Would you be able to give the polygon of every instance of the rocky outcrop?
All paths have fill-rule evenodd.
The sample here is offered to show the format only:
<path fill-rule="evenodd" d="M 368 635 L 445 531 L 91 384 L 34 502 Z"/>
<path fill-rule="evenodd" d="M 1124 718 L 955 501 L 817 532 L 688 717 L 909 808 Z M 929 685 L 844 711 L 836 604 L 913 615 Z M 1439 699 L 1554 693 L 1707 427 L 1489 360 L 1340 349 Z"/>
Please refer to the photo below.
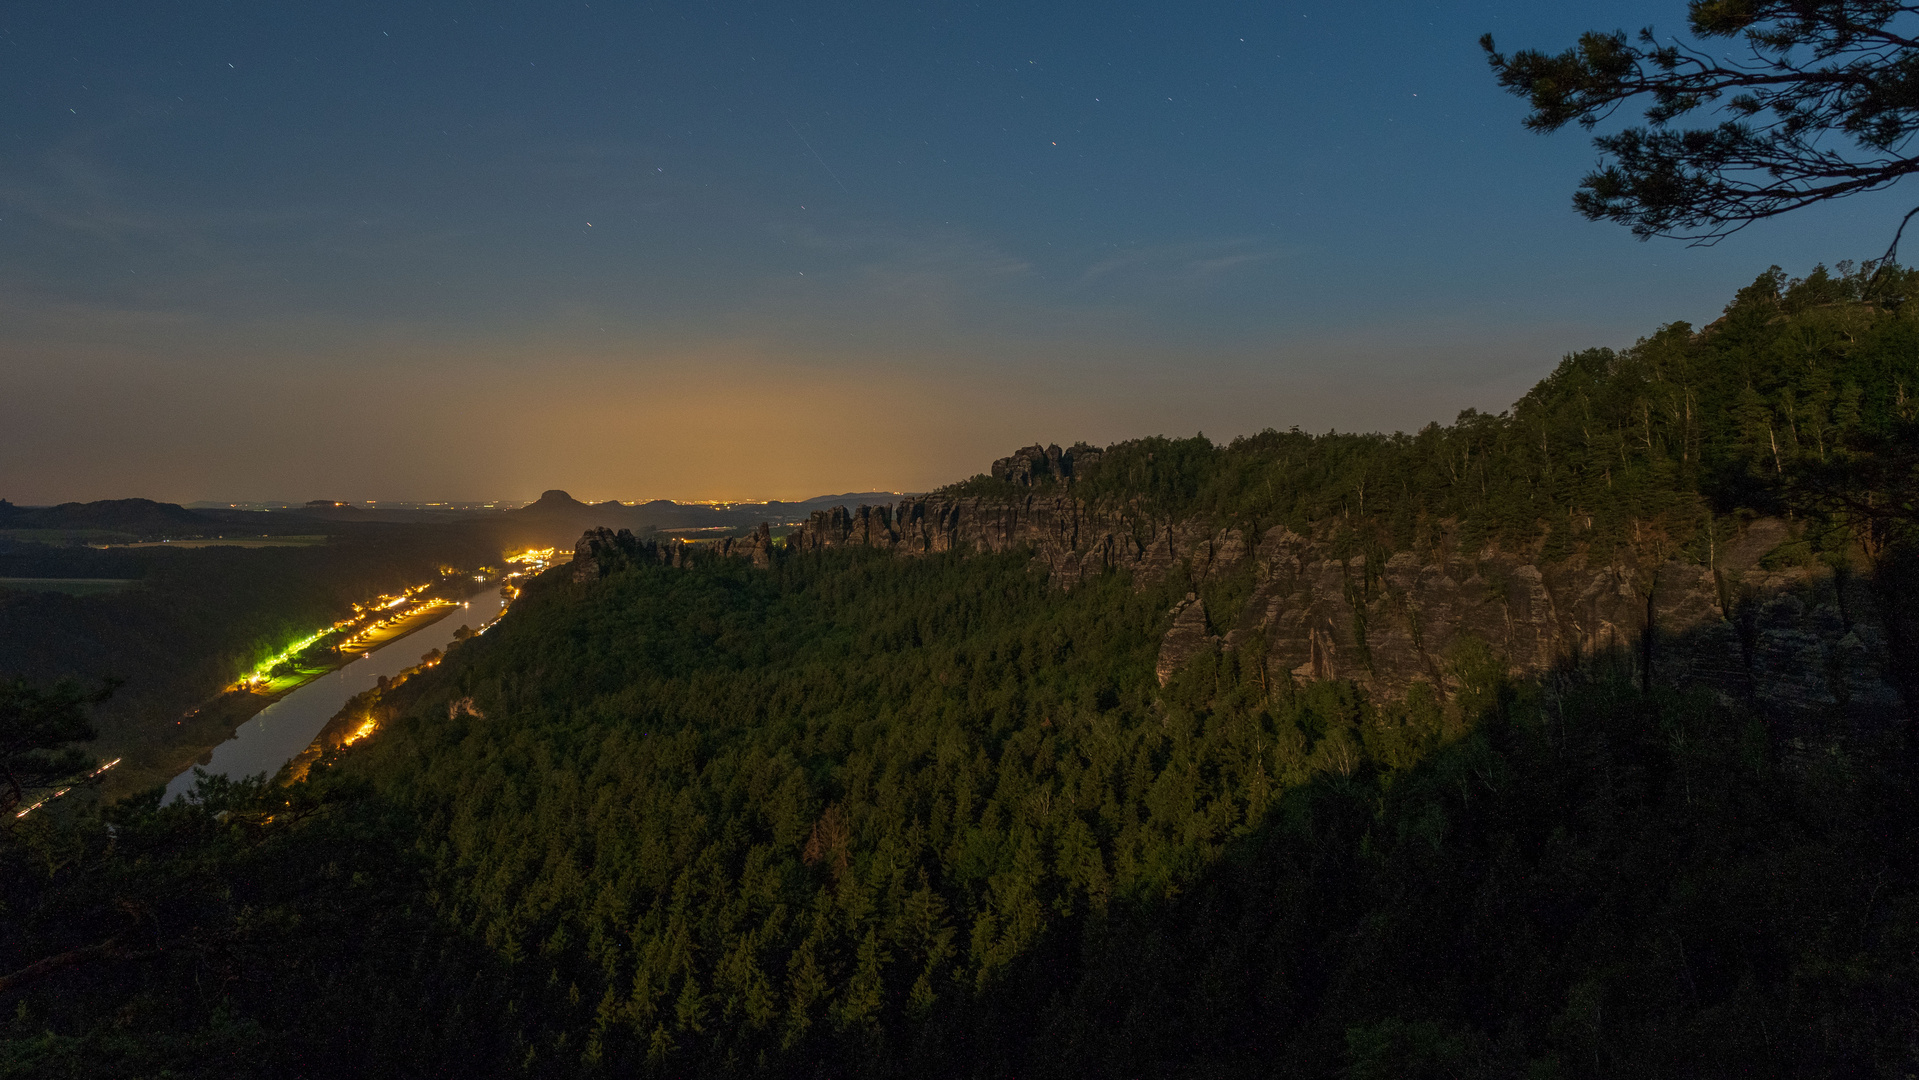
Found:
<path fill-rule="evenodd" d="M 761 523 L 753 533 L 745 537 L 698 543 L 672 539 L 664 540 L 638 537 L 629 530 L 614 531 L 603 527 L 586 531 L 576 545 L 570 567 L 571 579 L 578 584 L 596 581 L 621 568 L 640 563 L 652 563 L 685 568 L 702 559 L 716 557 L 741 557 L 762 568 L 770 566 L 774 548 L 769 524 Z"/>
<path fill-rule="evenodd" d="M 1132 510 L 1093 507 L 1061 491 L 1008 500 L 935 497 L 817 512 L 788 539 L 789 550 L 804 551 L 856 545 L 915 555 L 958 550 L 1031 553 L 1062 589 L 1111 568 L 1129 571 L 1142 586 L 1181 574 L 1192 588 L 1251 569 L 1254 591 L 1217 643 L 1226 650 L 1256 649 L 1270 679 L 1353 679 L 1378 697 L 1396 698 L 1423 682 L 1443 697 L 1459 689 L 1454 660 L 1477 642 L 1518 673 L 1537 673 L 1574 658 L 1610 653 L 1667 681 L 1794 709 L 1825 708 L 1856 716 L 1890 716 L 1900 705 L 1886 673 L 1886 647 L 1864 588 L 1819 565 L 1766 569 L 1761 559 L 1793 537 L 1786 522 L 1761 518 L 1716 551 L 1711 566 L 1647 551 L 1626 550 L 1601 561 L 1582 554 L 1545 565 L 1526 552 L 1396 553 L 1374 563 L 1363 553 L 1341 553 L 1330 536 L 1308 537 L 1277 526 L 1251 538 L 1245 530 L 1191 522 L 1165 522 Z M 1197 600 L 1177 609 L 1159 658 L 1161 681 L 1210 644 L 1206 612 Z"/>
<path fill-rule="evenodd" d="M 1166 523 L 1135 511 L 1094 509 L 1067 493 L 1037 493 L 1016 499 L 955 498 L 931 496 L 904 499 L 896 505 L 861 506 L 849 512 L 844 506 L 816 512 L 786 539 L 790 550 L 807 551 L 852 545 L 882 548 L 911 556 L 963 550 L 1001 553 L 1031 549 L 1060 587 L 1069 588 L 1085 577 L 1116 568 L 1134 572 L 1142 582 L 1155 582 L 1185 563 L 1200 577 L 1230 572 L 1246 557 L 1245 541 L 1237 530 L 1212 528 L 1196 523 Z"/>
<path fill-rule="evenodd" d="M 1173 622 L 1162 641 L 1156 664 L 1156 674 L 1161 685 L 1199 653 L 1218 647 L 1219 639 L 1210 633 L 1204 602 L 1189 593 L 1186 599 L 1172 609 Z"/>
<path fill-rule="evenodd" d="M 1581 555 L 1543 566 L 1523 555 L 1489 551 L 1470 557 L 1396 555 L 1371 568 L 1362 554 L 1343 558 L 1285 529 L 1268 530 L 1255 553 L 1256 590 L 1229 638 L 1234 642 L 1259 641 L 1268 671 L 1312 679 L 1349 678 L 1392 698 L 1423 681 L 1444 694 L 1458 687 L 1450 662 L 1470 640 L 1485 644 L 1516 672 L 1540 672 L 1569 659 L 1608 652 L 1672 684 L 1708 686 L 1725 694 L 1795 708 L 1835 707 L 1851 714 L 1892 715 L 1900 703 L 1885 678 L 1885 646 L 1861 587 L 1818 566 L 1765 570 L 1761 558 L 1792 537 L 1785 522 L 1760 519 L 1720 552 L 1714 566 L 1632 552 L 1599 563 Z"/>
<path fill-rule="evenodd" d="M 1265 681 L 1352 679 L 1380 700 L 1401 697 L 1422 683 L 1443 698 L 1460 689 L 1459 660 L 1470 652 L 1488 652 L 1516 673 L 1539 673 L 1576 658 L 1606 654 L 1671 684 L 1707 686 L 1723 695 L 1795 709 L 1827 709 L 1855 717 L 1892 715 L 1901 703 L 1887 676 L 1886 644 L 1864 586 L 1813 562 L 1777 567 L 1764 558 L 1795 538 L 1787 522 L 1765 519 L 1749 522 L 1732 541 L 1715 544 L 1707 566 L 1645 545 L 1601 558 L 1582 553 L 1547 564 L 1528 552 L 1489 548 L 1466 555 L 1444 539 L 1425 553 L 1366 554 L 1337 543 L 1332 526 L 1308 537 L 1282 526 L 1260 529 L 1157 517 L 1138 506 L 1080 499 L 1070 483 L 1098 452 L 1080 443 L 1069 450 L 1033 445 L 993 464 L 995 477 L 1030 489 L 1013 498 L 930 496 L 816 511 L 776 549 L 767 524 L 748 537 L 701 544 L 637 539 L 630 531 L 589 530 L 576 548 L 573 577 L 583 583 L 638 560 L 681 566 L 710 557 L 742 557 L 764 567 L 780 554 L 859 546 L 914 556 L 956 551 L 1025 553 L 1062 589 L 1115 569 L 1129 573 L 1138 588 L 1180 579 L 1191 597 L 1173 610 L 1156 666 L 1162 683 L 1206 650 L 1253 652 Z M 1251 595 L 1235 611 L 1210 610 L 1197 598 L 1212 582 L 1235 578 Z"/>
<path fill-rule="evenodd" d="M 1051 482 L 1069 484 L 1101 458 L 1102 450 L 1080 441 L 1064 451 L 1056 444 L 1042 447 L 1036 444 L 1019 450 L 1009 457 L 996 460 L 992 465 L 991 476 L 1024 487 Z"/>
<path fill-rule="evenodd" d="M 729 538 L 718 541 L 714 548 L 723 557 L 742 557 L 748 559 L 755 567 L 765 568 L 771 565 L 773 546 L 769 523 L 762 522 L 750 536 L 742 538 Z"/>

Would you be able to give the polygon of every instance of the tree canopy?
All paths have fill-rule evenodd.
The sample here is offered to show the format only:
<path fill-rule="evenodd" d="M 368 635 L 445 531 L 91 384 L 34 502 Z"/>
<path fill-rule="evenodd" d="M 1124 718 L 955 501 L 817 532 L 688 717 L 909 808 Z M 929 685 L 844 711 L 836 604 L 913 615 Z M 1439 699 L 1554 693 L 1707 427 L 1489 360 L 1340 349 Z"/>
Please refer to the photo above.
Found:
<path fill-rule="evenodd" d="M 1481 41 L 1500 86 L 1529 101 L 1528 129 L 1552 133 L 1573 122 L 1590 131 L 1631 102 L 1645 102 L 1645 123 L 1594 138 L 1606 161 L 1582 180 L 1574 205 L 1587 218 L 1625 223 L 1642 239 L 1660 235 L 1709 243 L 1751 223 L 1825 201 L 1886 187 L 1919 169 L 1910 142 L 1919 114 L 1919 5 L 1881 0 L 1690 0 L 1688 28 L 1703 43 L 1735 42 L 1738 52 L 1726 57 L 1694 44 L 1661 39 L 1648 27 L 1631 39 L 1624 31 L 1583 33 L 1576 46 L 1556 54 L 1535 50 L 1501 54 L 1488 33 Z M 1681 120 L 1717 113 L 1719 122 L 1680 127 Z"/>
<path fill-rule="evenodd" d="M 21 677 L 0 680 L 0 812 L 10 811 L 24 801 L 28 792 L 82 772 L 94 759 L 73 744 L 92 740 L 96 735 L 83 707 L 105 700 L 113 685 L 91 694 L 68 682 L 49 688 L 36 687 Z"/>

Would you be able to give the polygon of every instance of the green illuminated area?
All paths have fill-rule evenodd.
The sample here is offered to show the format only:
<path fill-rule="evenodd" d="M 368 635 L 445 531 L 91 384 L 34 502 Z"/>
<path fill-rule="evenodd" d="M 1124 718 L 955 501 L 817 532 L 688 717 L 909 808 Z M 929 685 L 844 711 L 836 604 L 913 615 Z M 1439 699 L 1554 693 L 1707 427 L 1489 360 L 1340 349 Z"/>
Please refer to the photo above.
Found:
<path fill-rule="evenodd" d="M 299 640 L 261 662 L 239 679 L 234 688 L 269 693 L 289 689 L 320 672 L 324 667 L 309 671 L 295 662 L 306 650 L 328 637 L 340 632 L 340 627 L 328 627 Z"/>
<path fill-rule="evenodd" d="M 230 688 L 264 694 L 277 694 L 289 690 L 335 667 L 341 661 L 353 655 L 364 654 L 423 625 L 421 619 L 452 603 L 444 598 L 419 599 L 431 585 L 414 585 L 396 594 L 382 594 L 365 605 L 355 604 L 356 616 L 315 632 L 263 660 Z M 319 658 L 307 657 L 308 650 L 335 634 L 346 635 L 336 646 L 333 655 Z"/>

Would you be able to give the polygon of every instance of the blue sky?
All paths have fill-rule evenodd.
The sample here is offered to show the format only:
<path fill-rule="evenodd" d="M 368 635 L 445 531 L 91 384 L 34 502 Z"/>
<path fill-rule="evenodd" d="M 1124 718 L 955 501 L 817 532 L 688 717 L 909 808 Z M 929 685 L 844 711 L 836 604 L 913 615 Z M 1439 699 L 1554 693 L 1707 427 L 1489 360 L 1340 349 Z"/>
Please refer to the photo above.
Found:
<path fill-rule="evenodd" d="M 973 473 L 1019 444 L 1203 432 L 1218 439 L 1272 427 L 1398 429 L 1508 403 L 1571 349 L 1629 343 L 1670 320 L 1706 321 L 1761 270 L 1872 256 L 1904 207 L 1897 191 L 1758 225 L 1710 249 L 1644 242 L 1573 214 L 1569 196 L 1596 156 L 1581 132 L 1536 137 L 1519 127 L 1524 104 L 1497 91 L 1476 40 L 1490 30 L 1504 47 L 1565 47 L 1584 29 L 1681 28 L 1683 5 L 1671 1 L 1584 6 L 1499 3 L 1029 4 L 210 4 L 11 3 L 0 14 L 0 495 L 20 502 L 140 495 L 167 499 L 528 497 L 552 485 L 592 498 L 796 497 L 852 488 L 920 489 Z"/>

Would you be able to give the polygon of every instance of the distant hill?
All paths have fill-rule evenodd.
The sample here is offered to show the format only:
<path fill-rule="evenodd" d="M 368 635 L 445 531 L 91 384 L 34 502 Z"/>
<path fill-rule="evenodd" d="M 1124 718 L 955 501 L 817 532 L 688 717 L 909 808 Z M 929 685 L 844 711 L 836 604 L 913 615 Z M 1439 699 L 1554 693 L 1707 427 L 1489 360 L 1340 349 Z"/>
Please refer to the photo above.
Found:
<path fill-rule="evenodd" d="M 86 502 L 70 502 L 52 506 L 18 506 L 0 499 L 0 530 L 35 530 L 106 534 L 108 539 L 178 539 L 208 536 L 338 532 L 343 525 L 382 522 L 459 520 L 442 517 L 405 517 L 368 511 L 346 505 L 304 508 L 300 512 L 221 509 L 189 509 L 176 504 L 135 498 Z M 319 525 L 323 522 L 334 526 L 330 530 Z"/>
<path fill-rule="evenodd" d="M 797 511 L 798 516 L 803 516 L 819 509 L 828 509 L 834 506 L 876 505 L 891 504 L 919 493 L 907 493 L 883 491 L 871 491 L 819 496 L 796 502 L 771 501 L 763 505 L 769 511 Z"/>
<path fill-rule="evenodd" d="M 628 505 L 615 500 L 590 504 L 576 499 L 564 490 L 552 489 L 524 508 L 501 512 L 501 516 L 519 523 L 570 529 L 573 537 L 585 529 L 598 527 L 664 531 L 696 529 L 754 528 L 764 521 L 776 525 L 796 524 L 817 509 L 851 503 L 891 502 L 904 496 L 887 491 L 820 496 L 796 502 L 772 502 L 717 506 L 679 503 L 664 499 Z"/>
<path fill-rule="evenodd" d="M 615 501 L 584 503 L 560 488 L 545 491 L 538 501 L 516 510 L 471 510 L 366 507 L 334 500 L 314 500 L 300 506 L 268 510 L 241 510 L 212 506 L 197 509 L 139 498 L 64 503 L 54 506 L 22 506 L 0 499 L 0 529 L 90 531 L 142 539 L 181 538 L 234 532 L 265 533 L 355 531 L 355 527 L 490 521 L 507 525 L 506 535 L 513 542 L 569 543 L 586 529 L 600 527 L 646 531 L 750 529 L 763 522 L 785 526 L 804 520 L 814 510 L 839 505 L 892 502 L 904 496 L 888 491 L 819 496 L 805 500 L 715 506 L 660 500 L 630 504 Z"/>
<path fill-rule="evenodd" d="M 133 498 L 85 503 L 71 502 L 49 507 L 22 507 L 0 499 L 0 529 L 99 530 L 141 535 L 197 535 L 216 525 L 218 520 L 174 504 Z"/>

